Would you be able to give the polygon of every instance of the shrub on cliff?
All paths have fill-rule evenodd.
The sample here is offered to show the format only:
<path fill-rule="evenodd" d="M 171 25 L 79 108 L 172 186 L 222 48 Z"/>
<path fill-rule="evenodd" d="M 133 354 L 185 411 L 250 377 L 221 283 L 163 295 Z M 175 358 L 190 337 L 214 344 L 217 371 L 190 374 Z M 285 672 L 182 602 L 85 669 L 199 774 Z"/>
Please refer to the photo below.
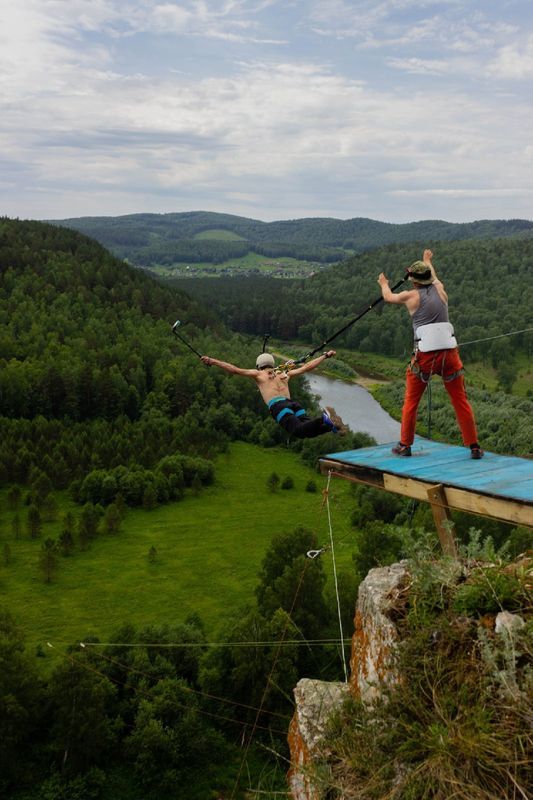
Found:
<path fill-rule="evenodd" d="M 393 666 L 400 679 L 383 689 L 377 702 L 371 707 L 353 699 L 334 722 L 328 742 L 330 755 L 320 771 L 324 797 L 348 800 L 440 800 L 504 800 L 532 796 L 531 763 L 533 752 L 533 737 L 531 732 L 533 675 L 532 662 L 531 567 L 531 559 L 507 564 L 493 552 L 490 542 L 482 547 L 474 536 L 477 553 L 465 547 L 461 561 L 433 558 L 427 549 L 409 562 L 412 585 L 393 612 L 400 637 Z"/>

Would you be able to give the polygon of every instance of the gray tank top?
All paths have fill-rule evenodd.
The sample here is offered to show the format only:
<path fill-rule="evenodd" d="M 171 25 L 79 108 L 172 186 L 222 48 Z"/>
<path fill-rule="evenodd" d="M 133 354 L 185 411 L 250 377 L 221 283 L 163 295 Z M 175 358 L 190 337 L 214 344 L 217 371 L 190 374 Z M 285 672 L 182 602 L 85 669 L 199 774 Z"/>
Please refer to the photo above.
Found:
<path fill-rule="evenodd" d="M 420 301 L 419 306 L 411 318 L 413 326 L 413 330 L 416 336 L 416 329 L 421 326 L 438 322 L 449 322 L 447 304 L 443 302 L 439 295 L 435 285 L 431 284 L 429 286 L 417 287 Z"/>

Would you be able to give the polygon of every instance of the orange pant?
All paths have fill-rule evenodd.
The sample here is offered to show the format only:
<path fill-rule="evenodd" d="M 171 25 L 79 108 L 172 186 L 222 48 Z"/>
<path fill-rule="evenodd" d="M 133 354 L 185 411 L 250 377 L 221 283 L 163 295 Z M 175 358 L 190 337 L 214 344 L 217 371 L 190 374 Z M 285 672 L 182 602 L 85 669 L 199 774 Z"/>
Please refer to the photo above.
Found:
<path fill-rule="evenodd" d="M 463 443 L 468 446 L 477 442 L 477 432 L 473 410 L 467 398 L 463 375 L 456 375 L 463 367 L 457 347 L 454 349 L 433 351 L 424 353 L 419 351 L 413 358 L 406 372 L 406 384 L 401 426 L 401 442 L 405 445 L 412 445 L 414 438 L 418 406 L 431 375 L 436 374 L 441 376 L 453 406 L 462 435 Z"/>

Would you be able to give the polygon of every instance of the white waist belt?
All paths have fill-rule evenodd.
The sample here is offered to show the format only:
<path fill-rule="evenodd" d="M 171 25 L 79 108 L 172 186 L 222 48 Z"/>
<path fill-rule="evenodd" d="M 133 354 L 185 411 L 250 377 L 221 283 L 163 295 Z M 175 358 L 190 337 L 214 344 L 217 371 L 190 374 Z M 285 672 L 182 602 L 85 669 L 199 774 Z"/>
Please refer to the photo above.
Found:
<path fill-rule="evenodd" d="M 457 348 L 457 342 L 454 333 L 454 329 L 452 324 L 448 322 L 438 322 L 418 327 L 415 332 L 415 346 L 422 352 L 427 352 L 437 350 Z"/>

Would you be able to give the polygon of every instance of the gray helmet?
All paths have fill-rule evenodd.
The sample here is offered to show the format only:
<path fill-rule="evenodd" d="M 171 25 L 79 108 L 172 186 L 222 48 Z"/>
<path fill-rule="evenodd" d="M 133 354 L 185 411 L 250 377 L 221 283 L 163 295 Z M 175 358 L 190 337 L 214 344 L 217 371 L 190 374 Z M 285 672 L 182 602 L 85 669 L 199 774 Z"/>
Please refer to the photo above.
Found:
<path fill-rule="evenodd" d="M 266 367 L 275 367 L 275 362 L 274 357 L 269 353 L 262 353 L 257 357 L 256 362 L 256 369 L 260 370 Z"/>

